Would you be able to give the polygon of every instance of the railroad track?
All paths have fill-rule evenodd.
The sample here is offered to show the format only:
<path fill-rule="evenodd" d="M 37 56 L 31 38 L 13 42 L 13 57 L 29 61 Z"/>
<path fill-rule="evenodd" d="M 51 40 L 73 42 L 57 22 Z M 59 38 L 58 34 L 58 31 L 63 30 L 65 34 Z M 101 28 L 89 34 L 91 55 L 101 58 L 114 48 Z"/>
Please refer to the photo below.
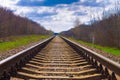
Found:
<path fill-rule="evenodd" d="M 53 37 L 45 41 L 40 44 L 33 47 L 18 54 L 21 54 L 16 56 L 15 56 L 1 62 L 0 64 L 0 70 L 2 70 L 1 79 L 2 80 L 120 80 L 119 75 L 120 77 L 120 65 L 100 55 L 96 55 L 96 53 L 86 49 L 84 47 L 76 45 L 76 43 L 72 42 L 67 39 L 62 37 L 56 36 L 57 37 Z M 18 57 L 17 58 L 17 59 L 14 58 Z M 5 68 L 1 68 L 1 67 L 3 67 Z M 15 61 L 16 59 L 16 63 Z M 37 47 L 38 46 L 40 47 Z"/>

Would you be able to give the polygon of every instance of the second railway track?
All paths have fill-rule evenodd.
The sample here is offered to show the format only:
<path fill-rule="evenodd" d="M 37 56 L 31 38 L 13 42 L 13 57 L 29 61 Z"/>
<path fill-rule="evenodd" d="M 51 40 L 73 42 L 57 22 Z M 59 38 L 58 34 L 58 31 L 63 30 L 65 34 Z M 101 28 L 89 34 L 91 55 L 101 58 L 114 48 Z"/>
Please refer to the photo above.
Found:
<path fill-rule="evenodd" d="M 82 54 L 78 51 L 73 48 L 75 47 L 72 47 L 66 43 L 63 39 L 58 36 L 54 38 L 44 47 L 44 48 L 28 61 L 27 62 L 24 66 L 17 70 L 17 71 L 16 75 L 13 76 L 9 79 L 12 80 L 117 80 L 116 75 L 114 74 L 115 73 L 110 71 L 106 68 L 104 69 L 105 66 L 101 65 L 101 63 L 99 63 L 93 59 L 93 62 L 91 62 L 90 58 L 86 58 L 85 55 Z M 111 75 L 109 74 L 110 72 L 111 74 Z M 94 65 L 93 63 L 94 61 Z"/>

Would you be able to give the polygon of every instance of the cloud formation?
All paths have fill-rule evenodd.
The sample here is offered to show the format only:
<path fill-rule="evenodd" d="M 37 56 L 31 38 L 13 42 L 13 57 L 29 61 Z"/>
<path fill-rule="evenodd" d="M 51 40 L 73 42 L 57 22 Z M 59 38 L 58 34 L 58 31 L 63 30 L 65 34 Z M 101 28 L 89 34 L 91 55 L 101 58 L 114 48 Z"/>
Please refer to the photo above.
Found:
<path fill-rule="evenodd" d="M 113 7 L 114 5 L 114 1 L 112 0 L 0 0 L 0 5 L 4 7 L 6 7 L 10 9 L 17 15 L 23 16 L 24 17 L 28 17 L 30 19 L 39 23 L 45 27 L 47 29 L 53 30 L 55 32 L 59 32 L 67 30 L 73 27 L 74 27 L 74 22 L 76 18 L 79 18 L 81 23 L 86 23 L 86 24 L 90 22 L 91 16 L 93 15 L 97 17 L 98 15 L 101 16 L 104 7 L 107 10 Z"/>

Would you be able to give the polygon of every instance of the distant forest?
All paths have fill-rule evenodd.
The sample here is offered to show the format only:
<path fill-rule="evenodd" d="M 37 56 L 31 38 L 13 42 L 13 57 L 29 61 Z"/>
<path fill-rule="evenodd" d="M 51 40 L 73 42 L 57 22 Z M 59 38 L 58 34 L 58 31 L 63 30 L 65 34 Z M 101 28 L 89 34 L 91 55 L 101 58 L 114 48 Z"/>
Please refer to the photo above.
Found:
<path fill-rule="evenodd" d="M 21 17 L 17 15 L 13 14 L 13 12 L 12 11 L 5 8 L 0 7 L 0 38 L 11 36 L 21 35 L 25 35 L 38 34 L 43 34 L 41 35 L 45 34 L 49 34 L 51 32 L 49 31 L 44 28 L 39 24 L 35 22 L 33 22 L 33 21 L 28 19 L 24 17 Z"/>
<path fill-rule="evenodd" d="M 91 42 L 91 43 L 100 45 L 105 46 L 116 47 L 120 49 L 120 4 L 119 4 L 120 2 L 120 0 L 118 3 L 117 1 L 114 8 L 109 11 L 115 12 L 116 13 L 110 14 L 110 12 L 108 11 L 106 12 L 107 11 L 103 11 L 102 19 L 97 18 L 100 20 L 93 20 L 91 24 L 89 25 L 82 24 L 78 25 L 71 29 L 67 31 L 62 32 L 61 34 L 68 37 L 74 37 L 74 38 L 89 42 Z"/>

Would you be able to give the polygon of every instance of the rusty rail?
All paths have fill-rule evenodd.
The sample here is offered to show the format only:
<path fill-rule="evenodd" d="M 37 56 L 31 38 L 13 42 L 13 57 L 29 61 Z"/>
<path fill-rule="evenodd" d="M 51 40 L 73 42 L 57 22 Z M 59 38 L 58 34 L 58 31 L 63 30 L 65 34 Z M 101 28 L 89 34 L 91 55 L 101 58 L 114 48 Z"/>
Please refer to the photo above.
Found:
<path fill-rule="evenodd" d="M 99 54 L 89 49 L 82 46 L 81 45 L 74 42 L 64 37 L 60 37 L 64 40 L 66 41 L 64 42 L 66 42 L 72 47 L 79 53 L 81 54 L 91 63 L 103 74 L 108 77 L 109 77 L 110 80 L 116 80 L 119 79 L 115 77 L 117 76 L 120 76 L 120 64 L 117 63 Z"/>
<path fill-rule="evenodd" d="M 45 44 L 48 44 L 54 37 L 55 36 L 51 37 L 43 41 L 38 44 L 35 45 L 20 52 L 19 52 L 16 54 L 5 59 L 1 61 L 0 62 L 0 80 L 9 80 L 10 78 L 10 76 L 14 76 L 16 74 L 17 70 L 19 70 L 22 66 L 26 65 L 24 64 L 28 62 L 26 61 L 28 61 L 34 56 L 43 48 L 47 45 Z"/>

